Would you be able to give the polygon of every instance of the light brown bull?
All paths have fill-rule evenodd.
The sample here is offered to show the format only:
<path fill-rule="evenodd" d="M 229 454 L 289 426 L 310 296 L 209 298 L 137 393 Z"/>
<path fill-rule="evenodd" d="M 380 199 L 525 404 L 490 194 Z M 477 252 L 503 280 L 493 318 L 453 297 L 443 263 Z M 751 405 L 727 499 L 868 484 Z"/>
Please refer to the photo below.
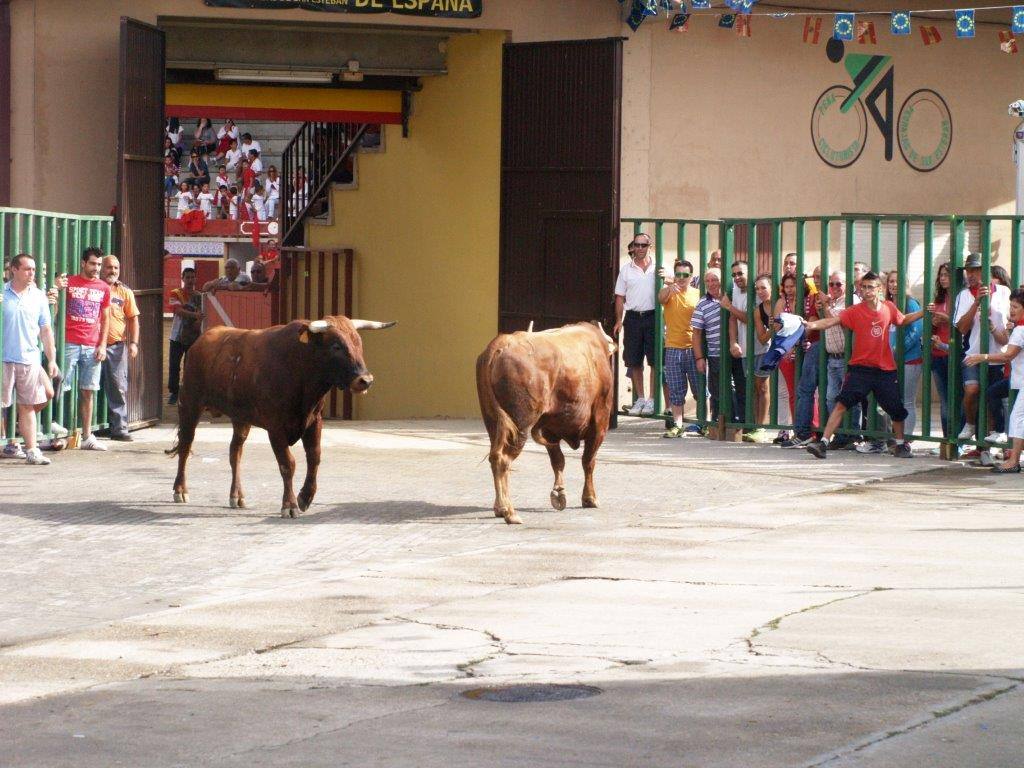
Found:
<path fill-rule="evenodd" d="M 597 452 L 605 437 L 612 409 L 613 377 L 609 356 L 615 352 L 615 344 L 596 323 L 579 323 L 543 332 L 520 332 L 498 335 L 477 359 L 477 389 L 482 413 L 491 442 L 490 459 L 495 488 L 494 514 L 510 524 L 521 523 L 511 501 L 508 478 L 510 466 L 523 450 L 528 435 L 547 449 L 554 474 L 551 504 L 558 511 L 566 507 L 564 475 L 565 458 L 559 445 L 564 440 L 574 451 L 584 444 L 582 461 L 585 474 L 582 507 L 598 507 L 593 477 Z"/>

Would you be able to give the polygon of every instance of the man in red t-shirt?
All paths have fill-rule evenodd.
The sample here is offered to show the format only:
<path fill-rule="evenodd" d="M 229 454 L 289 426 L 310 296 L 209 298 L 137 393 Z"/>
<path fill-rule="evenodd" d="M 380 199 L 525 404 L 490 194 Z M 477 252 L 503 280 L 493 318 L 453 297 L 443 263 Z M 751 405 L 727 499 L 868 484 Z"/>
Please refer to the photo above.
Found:
<path fill-rule="evenodd" d="M 93 393 L 99 390 L 103 362 L 106 358 L 106 346 L 108 334 L 110 297 L 110 286 L 99 278 L 102 256 L 100 249 L 91 246 L 82 253 L 80 274 L 68 278 L 65 323 L 65 366 L 64 391 L 70 391 L 76 372 L 78 377 L 80 422 L 84 439 L 78 446 L 86 450 L 107 450 L 92 433 Z"/>
<path fill-rule="evenodd" d="M 878 403 L 892 420 L 896 442 L 890 446 L 890 452 L 898 458 L 911 458 L 912 453 L 908 444 L 904 442 L 903 423 L 908 414 L 904 406 L 889 338 L 890 327 L 908 325 L 922 318 L 924 310 L 904 315 L 892 302 L 882 300 L 881 280 L 874 272 L 868 272 L 861 278 L 860 287 L 863 301 L 845 309 L 839 315 L 804 323 L 808 330 L 824 330 L 839 324 L 853 332 L 853 348 L 845 380 L 820 440 L 807 444 L 808 451 L 821 460 L 826 457 L 828 442 L 840 424 L 845 412 L 873 392 Z"/>

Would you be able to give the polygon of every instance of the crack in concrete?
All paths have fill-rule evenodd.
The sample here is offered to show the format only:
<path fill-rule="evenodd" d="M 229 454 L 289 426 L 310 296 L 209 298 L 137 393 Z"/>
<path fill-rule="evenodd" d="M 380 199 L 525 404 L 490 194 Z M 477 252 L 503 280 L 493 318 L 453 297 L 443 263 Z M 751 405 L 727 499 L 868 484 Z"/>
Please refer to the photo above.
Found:
<path fill-rule="evenodd" d="M 488 655 L 457 664 L 455 668 L 467 679 L 478 677 L 473 668 L 504 655 L 510 655 L 506 650 L 504 641 L 496 634 L 486 629 L 481 629 L 423 621 L 397 615 L 393 620 L 409 623 L 441 630 L 474 632 L 486 636 L 491 644 L 497 647 Z"/>
<path fill-rule="evenodd" d="M 968 699 L 953 703 L 941 710 L 933 710 L 930 714 L 915 721 L 911 721 L 896 729 L 873 735 L 861 743 L 836 751 L 803 766 L 803 768 L 820 768 L 843 758 L 856 754 L 879 744 L 929 726 L 940 720 L 975 706 L 986 703 L 1021 688 L 1022 684 L 1018 683 L 1013 685 L 989 689 L 979 693 L 975 693 Z"/>
<path fill-rule="evenodd" d="M 749 654 L 756 656 L 770 656 L 775 655 L 765 653 L 757 650 L 754 640 L 763 633 L 777 630 L 783 621 L 788 618 L 830 606 L 837 603 L 855 599 L 879 592 L 892 591 L 888 588 L 882 587 L 876 587 L 872 589 L 841 597 L 822 603 L 809 606 L 777 617 L 762 625 L 753 629 L 744 639 Z"/>

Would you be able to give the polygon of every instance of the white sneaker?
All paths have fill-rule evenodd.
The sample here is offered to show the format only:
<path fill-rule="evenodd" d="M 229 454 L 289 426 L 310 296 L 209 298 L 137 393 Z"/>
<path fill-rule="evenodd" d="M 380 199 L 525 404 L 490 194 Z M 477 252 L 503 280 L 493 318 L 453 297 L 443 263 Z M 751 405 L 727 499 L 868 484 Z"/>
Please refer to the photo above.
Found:
<path fill-rule="evenodd" d="M 638 398 L 631 407 L 627 411 L 628 415 L 633 416 L 640 416 L 647 401 L 643 398 Z"/>
<path fill-rule="evenodd" d="M 53 421 L 50 428 L 52 433 L 54 437 L 59 438 L 64 438 L 68 437 L 69 433 L 67 429 L 57 422 Z"/>
<path fill-rule="evenodd" d="M 89 434 L 91 435 L 79 444 L 79 449 L 83 450 L 102 451 L 106 451 L 108 450 L 106 446 L 99 442 L 95 434 Z"/>
<path fill-rule="evenodd" d="M 652 416 L 654 413 L 654 400 L 650 398 L 646 399 L 642 408 L 641 415 L 644 416 Z"/>
<path fill-rule="evenodd" d="M 43 455 L 38 447 L 26 452 L 26 463 L 33 465 L 47 465 L 51 464 L 51 460 Z"/>
<path fill-rule="evenodd" d="M 992 443 L 1004 443 L 1007 441 L 1007 437 L 1006 433 L 1001 433 L 994 431 L 985 436 L 985 442 Z"/>
<path fill-rule="evenodd" d="M 20 443 L 7 443 L 0 452 L 0 457 L 4 458 L 19 459 L 25 459 L 26 455 Z"/>
<path fill-rule="evenodd" d="M 975 434 L 975 425 L 969 422 L 964 425 L 958 436 L 958 440 L 968 440 L 972 438 Z"/>
<path fill-rule="evenodd" d="M 994 466 L 996 462 L 990 451 L 984 450 L 979 455 L 979 462 L 981 466 L 990 467 Z"/>

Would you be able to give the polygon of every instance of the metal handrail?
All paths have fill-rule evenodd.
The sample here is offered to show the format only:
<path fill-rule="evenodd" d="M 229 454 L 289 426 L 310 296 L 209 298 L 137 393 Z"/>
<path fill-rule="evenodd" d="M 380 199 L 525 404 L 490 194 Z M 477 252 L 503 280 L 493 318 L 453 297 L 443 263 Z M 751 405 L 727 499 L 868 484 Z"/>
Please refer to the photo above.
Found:
<path fill-rule="evenodd" d="M 301 126 L 282 153 L 282 172 L 283 178 L 280 209 L 282 245 L 294 245 L 311 208 L 323 198 L 343 164 L 356 150 L 369 124 L 319 122 L 307 121 Z"/>

